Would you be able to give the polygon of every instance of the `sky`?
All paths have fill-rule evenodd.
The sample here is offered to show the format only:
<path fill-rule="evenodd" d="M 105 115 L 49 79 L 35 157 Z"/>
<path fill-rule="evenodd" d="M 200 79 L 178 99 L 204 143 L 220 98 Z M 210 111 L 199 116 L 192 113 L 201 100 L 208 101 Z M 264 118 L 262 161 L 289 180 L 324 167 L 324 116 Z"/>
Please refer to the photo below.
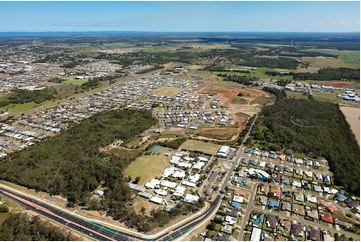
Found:
<path fill-rule="evenodd" d="M 335 2 L 298 2 L 284 1 L 282 2 L 0 2 L 0 32 L 21 31 L 153 31 L 157 32 L 216 31 L 234 31 L 245 32 L 250 31 L 261 32 L 265 31 L 274 32 L 360 32 L 360 1 L 347 2 L 343 1 Z"/>

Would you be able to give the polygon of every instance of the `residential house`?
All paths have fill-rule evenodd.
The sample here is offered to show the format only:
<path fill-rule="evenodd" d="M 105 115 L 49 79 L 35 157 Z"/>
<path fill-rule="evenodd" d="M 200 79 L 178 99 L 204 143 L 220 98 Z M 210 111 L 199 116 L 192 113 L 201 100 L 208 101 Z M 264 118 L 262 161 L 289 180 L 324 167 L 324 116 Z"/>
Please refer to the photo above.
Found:
<path fill-rule="evenodd" d="M 354 208 L 359 205 L 359 202 L 358 201 L 351 198 L 346 202 L 348 207 L 353 208 Z"/>
<path fill-rule="evenodd" d="M 280 198 L 281 196 L 281 188 L 277 187 L 278 188 L 274 188 L 269 191 L 273 194 L 274 197 Z"/>
<path fill-rule="evenodd" d="M 231 201 L 239 203 L 243 203 L 244 199 L 245 198 L 237 195 L 234 195 L 233 198 L 233 200 Z"/>
<path fill-rule="evenodd" d="M 248 178 L 243 178 L 242 181 L 243 186 L 248 186 L 249 185 L 251 180 Z"/>
<path fill-rule="evenodd" d="M 238 212 L 233 210 L 229 210 L 226 212 L 226 216 L 230 216 L 236 218 L 237 218 L 238 214 Z"/>
<path fill-rule="evenodd" d="M 229 234 L 229 235 L 233 233 L 232 232 L 233 226 L 229 225 L 226 225 L 221 228 L 221 232 L 223 232 Z"/>
<path fill-rule="evenodd" d="M 331 204 L 327 206 L 327 209 L 332 213 L 336 210 L 337 210 L 336 206 L 332 204 Z"/>
<path fill-rule="evenodd" d="M 290 185 L 290 179 L 287 177 L 283 176 L 281 182 L 286 185 Z"/>
<path fill-rule="evenodd" d="M 326 215 L 321 215 L 321 220 L 325 222 L 330 223 L 332 224 L 333 222 L 333 218 L 331 214 L 329 213 L 324 214 Z"/>
<path fill-rule="evenodd" d="M 280 201 L 270 200 L 268 204 L 268 208 L 271 209 L 273 209 L 275 207 L 279 207 L 279 202 Z"/>
<path fill-rule="evenodd" d="M 294 196 L 295 201 L 302 203 L 304 203 L 305 199 L 304 200 L 304 195 L 300 193 L 295 193 Z"/>
<path fill-rule="evenodd" d="M 236 209 L 239 210 L 241 208 L 241 204 L 237 202 L 231 202 L 231 206 Z"/>
<path fill-rule="evenodd" d="M 308 232 L 308 239 L 314 241 L 319 241 L 323 240 L 321 238 L 321 233 L 320 231 L 313 228 L 310 228 Z"/>
<path fill-rule="evenodd" d="M 267 215 L 266 222 L 267 227 L 273 230 L 274 229 L 276 229 L 277 225 L 277 218 L 275 216 L 269 215 L 268 217 Z"/>
<path fill-rule="evenodd" d="M 318 220 L 318 214 L 317 210 L 313 209 L 314 210 L 309 210 L 306 212 L 307 216 L 313 219 L 314 220 Z"/>
<path fill-rule="evenodd" d="M 286 232 L 286 235 L 291 229 L 291 222 L 287 220 L 283 219 L 280 219 L 279 223 L 280 227 L 279 230 L 282 231 Z"/>
<path fill-rule="evenodd" d="M 259 241 L 261 240 L 261 236 L 262 230 L 256 227 L 253 227 L 251 235 L 250 241 Z"/>
<path fill-rule="evenodd" d="M 297 204 L 293 204 L 293 213 L 298 215 L 305 216 L 305 211 L 304 206 Z"/>
<path fill-rule="evenodd" d="M 347 198 L 343 193 L 339 193 L 336 199 L 336 200 L 341 202 L 346 200 Z"/>
<path fill-rule="evenodd" d="M 229 241 L 230 239 L 230 235 L 229 235 L 225 233 L 222 233 L 218 234 L 218 235 L 216 239 L 216 241 Z"/>
<path fill-rule="evenodd" d="M 291 212 L 291 203 L 284 201 L 283 200 L 281 207 L 282 210 L 285 211 Z"/>
<path fill-rule="evenodd" d="M 322 193 L 323 191 L 322 187 L 318 185 L 314 185 L 314 191 Z"/>
<path fill-rule="evenodd" d="M 267 204 L 267 199 L 268 201 L 267 197 L 263 196 L 262 195 L 259 199 L 259 201 L 262 206 L 266 206 Z"/>
<path fill-rule="evenodd" d="M 292 182 L 292 186 L 299 188 L 301 188 L 301 182 L 296 180 L 293 180 Z"/>
<path fill-rule="evenodd" d="M 236 223 L 237 219 L 237 218 L 230 216 L 226 216 L 225 221 L 228 223 L 226 224 L 233 225 Z"/>
<path fill-rule="evenodd" d="M 291 234 L 294 236 L 299 237 L 303 237 L 304 235 L 304 226 L 303 226 L 299 224 L 292 224 L 291 229 Z"/>

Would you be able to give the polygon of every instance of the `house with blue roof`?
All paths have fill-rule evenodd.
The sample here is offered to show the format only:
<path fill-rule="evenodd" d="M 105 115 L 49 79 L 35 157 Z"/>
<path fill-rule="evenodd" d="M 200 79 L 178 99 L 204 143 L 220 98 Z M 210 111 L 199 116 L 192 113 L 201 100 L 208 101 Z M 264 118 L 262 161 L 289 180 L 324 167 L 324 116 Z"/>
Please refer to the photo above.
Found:
<path fill-rule="evenodd" d="M 243 178 L 242 181 L 243 186 L 248 186 L 250 183 L 250 179 L 248 178 Z"/>
<path fill-rule="evenodd" d="M 231 202 L 231 206 L 238 210 L 241 208 L 241 204 L 237 202 Z"/>
<path fill-rule="evenodd" d="M 342 193 L 340 193 L 337 198 L 337 200 L 341 202 L 342 201 L 346 200 L 348 198 Z"/>
<path fill-rule="evenodd" d="M 275 207 L 279 207 L 279 202 L 274 200 L 270 200 L 268 206 L 269 209 L 273 209 Z"/>

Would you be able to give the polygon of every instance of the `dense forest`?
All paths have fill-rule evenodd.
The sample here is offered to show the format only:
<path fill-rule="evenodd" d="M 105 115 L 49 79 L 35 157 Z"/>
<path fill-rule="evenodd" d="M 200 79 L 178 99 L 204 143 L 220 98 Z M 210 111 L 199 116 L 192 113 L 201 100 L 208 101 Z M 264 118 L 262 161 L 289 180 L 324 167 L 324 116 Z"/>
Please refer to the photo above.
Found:
<path fill-rule="evenodd" d="M 157 143 L 162 146 L 174 149 L 178 149 L 187 139 L 188 138 L 179 138 L 177 139 L 164 141 L 162 142 Z"/>
<path fill-rule="evenodd" d="M 12 103 L 13 104 L 21 104 L 29 102 L 34 102 L 38 104 L 48 100 L 50 100 L 54 99 L 57 93 L 57 91 L 53 88 L 43 88 L 45 89 L 30 91 L 31 90 L 19 89 L 15 89 L 13 94 L 9 96 L 9 98 L 0 102 L 0 107 L 5 106 Z"/>
<path fill-rule="evenodd" d="M 163 226 L 179 215 L 197 211 L 205 204 L 202 198 L 194 205 L 188 204 L 178 205 L 169 213 L 162 210 L 153 210 L 149 216 L 144 214 L 136 214 L 133 209 L 128 205 L 134 196 L 128 185 L 128 180 L 122 176 L 124 168 L 132 162 L 134 158 L 116 156 L 109 153 L 100 152 L 99 148 L 108 145 L 116 140 L 128 141 L 156 123 L 156 119 L 152 117 L 151 112 L 142 110 L 121 110 L 104 112 L 96 117 L 90 118 L 51 138 L 21 151 L 11 154 L 0 163 L 0 178 L 21 185 L 38 190 L 65 196 L 68 200 L 68 206 L 73 206 L 77 204 L 84 205 L 91 209 L 105 211 L 115 219 L 123 222 L 128 226 L 144 232 Z M 107 188 L 102 200 L 91 198 L 91 193 L 100 185 Z M 179 139 L 166 144 L 170 146 L 180 145 L 184 139 Z"/>
<path fill-rule="evenodd" d="M 101 182 L 104 182 L 105 186 L 110 187 L 117 186 L 121 190 L 125 189 L 124 193 L 130 192 L 124 184 L 122 173 L 122 169 L 132 161 L 128 157 L 121 158 L 100 152 L 99 148 L 107 145 L 117 140 L 123 140 L 124 142 L 139 134 L 156 123 L 156 119 L 152 117 L 151 112 L 130 110 L 121 110 L 102 113 L 100 116 L 87 119 L 60 134 L 21 151 L 11 154 L 0 163 L 0 178 L 15 183 L 38 190 L 44 191 L 53 194 L 59 194 L 68 198 L 68 202 L 70 206 L 80 203 L 86 203 L 90 197 L 90 193 L 99 186 Z M 127 199 L 130 197 L 125 195 L 122 199 Z M 119 191 L 121 195 L 123 191 Z"/>
<path fill-rule="evenodd" d="M 259 84 L 255 83 L 259 81 L 259 78 L 253 77 L 240 76 L 236 75 L 224 74 L 219 74 L 216 76 L 225 77 L 225 80 L 228 81 L 236 82 L 243 85 L 253 86 L 257 86 Z"/>
<path fill-rule="evenodd" d="M 72 241 L 77 240 L 69 231 L 65 231 L 42 220 L 41 220 L 39 216 L 31 217 L 28 215 L 21 213 L 16 213 L 8 216 L 5 220 L 0 226 L 0 239 L 3 241 Z"/>
<path fill-rule="evenodd" d="M 325 68 L 327 69 L 322 69 L 320 70 L 316 73 L 294 73 L 293 75 L 293 79 L 296 80 L 339 80 L 358 81 L 359 83 L 360 77 L 360 69 L 342 68 Z"/>
<path fill-rule="evenodd" d="M 315 100 L 288 99 L 280 95 L 277 102 L 273 105 L 262 108 L 262 114 L 256 122 L 255 126 L 251 132 L 251 137 L 247 143 L 251 144 L 258 144 L 270 150 L 289 150 L 301 152 L 311 157 L 325 157 L 329 162 L 330 167 L 334 174 L 334 181 L 336 185 L 342 186 L 348 191 L 355 194 L 359 194 L 360 184 L 359 185 L 360 169 L 359 159 L 360 155 L 359 146 L 349 124 L 346 120 L 344 115 L 336 104 L 315 101 Z"/>

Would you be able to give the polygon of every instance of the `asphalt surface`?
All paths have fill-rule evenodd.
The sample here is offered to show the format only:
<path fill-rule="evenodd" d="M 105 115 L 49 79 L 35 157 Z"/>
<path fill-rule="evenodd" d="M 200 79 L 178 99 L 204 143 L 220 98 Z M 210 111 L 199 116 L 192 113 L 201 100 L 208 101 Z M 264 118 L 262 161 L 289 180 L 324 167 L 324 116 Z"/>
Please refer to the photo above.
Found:
<path fill-rule="evenodd" d="M 0 190 L 0 194 L 15 200 L 22 205 L 28 209 L 32 210 L 65 226 L 73 229 L 93 238 L 97 240 L 106 241 L 114 240 L 119 241 L 142 240 L 146 240 L 146 239 L 108 228 L 106 226 L 91 224 L 80 218 L 76 216 L 53 207 L 36 199 L 32 199 L 26 196 L 16 193 L 16 194 L 9 190 L 3 188 Z M 191 221 L 185 224 L 179 226 L 170 231 L 159 236 L 152 240 L 171 240 L 181 236 L 183 231 L 187 231 L 191 228 L 202 222 L 210 214 L 215 210 L 217 210 L 221 199 L 221 195 L 218 195 L 214 201 L 209 203 L 210 205 L 208 209 L 203 213 Z M 4 191 L 11 194 L 15 195 L 21 198 L 26 200 L 31 203 L 42 207 L 50 211 L 51 213 L 44 211 L 5 194 Z M 100 235 L 93 232 L 94 231 L 100 233 Z"/>
<path fill-rule="evenodd" d="M 22 201 L 16 200 L 17 202 L 34 211 L 59 223 L 78 231 L 91 237 L 97 240 L 106 241 L 110 241 L 109 237 L 115 240 L 120 241 L 138 240 L 142 238 L 130 236 L 119 231 L 113 233 L 108 230 L 108 231 L 97 226 L 86 222 L 82 219 L 78 218 L 78 217 L 62 211 L 46 204 L 40 201 L 34 199 L 30 199 L 27 197 L 20 194 L 15 194 L 12 192 L 5 189 L 1 189 L 0 192 L 1 194 L 10 198 L 14 199 L 13 197 L 6 195 L 3 191 L 10 193 L 27 200 L 32 203 L 40 206 L 59 216 L 54 216 L 53 214 L 45 212 L 32 206 L 30 206 Z M 97 235 L 99 234 L 92 233 L 92 231 L 96 231 L 103 235 Z M 61 218 L 57 217 L 60 216 Z"/>

